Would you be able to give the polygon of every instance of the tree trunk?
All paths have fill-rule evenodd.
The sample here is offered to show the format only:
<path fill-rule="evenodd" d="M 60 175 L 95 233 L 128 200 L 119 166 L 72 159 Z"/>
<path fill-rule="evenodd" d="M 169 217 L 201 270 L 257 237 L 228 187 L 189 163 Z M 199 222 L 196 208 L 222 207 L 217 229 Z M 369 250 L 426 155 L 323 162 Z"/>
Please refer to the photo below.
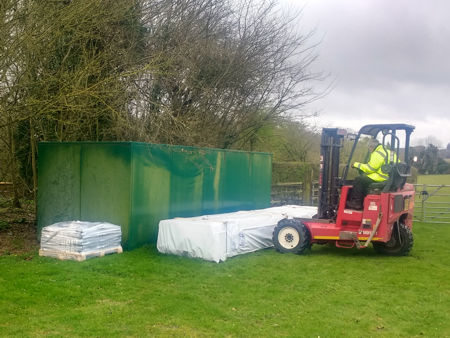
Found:
<path fill-rule="evenodd" d="M 33 186 L 33 190 L 34 210 L 36 214 L 37 208 L 37 177 L 36 156 L 36 142 L 34 128 L 33 122 L 31 118 L 30 117 L 29 123 L 30 121 L 30 140 L 31 156 L 32 164 Z"/>
<path fill-rule="evenodd" d="M 13 134 L 13 127 L 12 123 L 8 123 L 8 127 L 9 149 L 9 153 L 11 164 L 11 170 L 10 175 L 11 173 L 11 179 L 13 187 L 13 201 L 12 205 L 16 208 L 21 208 L 20 200 L 18 176 L 18 171 L 17 162 L 15 154 L 15 142 Z"/>

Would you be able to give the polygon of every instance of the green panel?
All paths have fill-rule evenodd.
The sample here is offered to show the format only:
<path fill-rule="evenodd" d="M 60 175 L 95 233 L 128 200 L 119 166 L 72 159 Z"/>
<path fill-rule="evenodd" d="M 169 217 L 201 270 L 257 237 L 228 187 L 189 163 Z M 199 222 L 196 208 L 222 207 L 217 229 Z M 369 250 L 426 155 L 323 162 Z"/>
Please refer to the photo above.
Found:
<path fill-rule="evenodd" d="M 122 242 L 126 244 L 128 240 L 130 221 L 131 206 L 130 199 L 131 177 L 131 154 L 130 143 L 87 143 L 82 145 L 81 154 L 81 220 L 86 221 L 105 221 L 122 226 Z"/>
<path fill-rule="evenodd" d="M 202 213 L 203 179 L 204 156 L 199 149 L 188 147 L 171 147 L 172 160 L 170 200 L 170 217 L 188 217 L 197 216 Z"/>
<path fill-rule="evenodd" d="M 201 214 L 210 214 L 219 213 L 221 209 L 220 199 L 221 189 L 221 176 L 224 160 L 224 152 L 210 149 L 202 149 L 204 158 L 203 175 L 203 183 L 202 210 Z"/>
<path fill-rule="evenodd" d="M 261 154 L 256 153 L 250 154 L 251 158 L 250 174 L 252 185 L 251 189 L 252 193 L 252 204 L 255 209 L 266 208 L 270 205 L 271 184 L 272 164 L 272 156 L 264 156 Z"/>
<path fill-rule="evenodd" d="M 159 220 L 170 218 L 171 165 L 171 159 L 170 149 L 165 146 L 152 145 L 148 144 L 133 144 L 133 181 L 132 204 L 132 214 L 130 236 L 128 247 L 133 248 L 137 247 L 145 243 L 156 242 L 158 227 Z"/>
<path fill-rule="evenodd" d="M 221 185 L 221 192 L 220 196 L 221 202 L 221 212 L 230 212 L 240 210 L 246 210 L 253 209 L 253 193 L 251 190 L 252 185 L 250 171 L 249 154 L 244 152 L 226 152 L 222 170 L 220 183 Z"/>
<path fill-rule="evenodd" d="M 37 213 L 39 234 L 42 227 L 61 221 L 71 220 L 80 218 L 80 146 L 76 145 L 45 143 L 40 143 L 38 151 L 39 156 L 38 161 L 38 209 Z"/>

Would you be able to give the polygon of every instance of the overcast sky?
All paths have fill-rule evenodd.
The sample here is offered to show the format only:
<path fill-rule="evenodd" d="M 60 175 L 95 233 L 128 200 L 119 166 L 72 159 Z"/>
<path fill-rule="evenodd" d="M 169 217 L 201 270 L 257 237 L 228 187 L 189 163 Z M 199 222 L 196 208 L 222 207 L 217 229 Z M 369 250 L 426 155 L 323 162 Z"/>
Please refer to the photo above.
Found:
<path fill-rule="evenodd" d="M 282 5 L 303 8 L 300 26 L 304 30 L 316 29 L 314 40 L 321 42 L 317 49 L 319 58 L 315 65 L 316 69 L 331 74 L 329 81 L 334 81 L 333 88 L 327 96 L 310 105 L 308 111 L 318 111 L 319 116 L 309 121 L 320 127 L 345 127 L 357 130 L 364 124 L 377 123 L 408 123 L 416 126 L 416 130 L 413 134 L 413 144 L 417 144 L 430 135 L 436 137 L 444 148 L 450 141 L 450 0 L 314 0 L 304 1 L 284 0 Z"/>

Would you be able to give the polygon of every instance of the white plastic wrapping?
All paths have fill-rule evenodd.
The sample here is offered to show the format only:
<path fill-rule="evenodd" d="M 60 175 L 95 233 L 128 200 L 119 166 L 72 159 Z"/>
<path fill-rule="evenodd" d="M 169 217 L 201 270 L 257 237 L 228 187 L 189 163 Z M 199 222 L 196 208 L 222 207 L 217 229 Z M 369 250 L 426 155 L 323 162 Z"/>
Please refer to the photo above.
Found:
<path fill-rule="evenodd" d="M 47 226 L 42 229 L 41 240 L 41 250 L 58 251 L 63 252 L 78 253 L 82 254 L 104 250 L 111 248 L 121 247 L 121 227 L 110 223 L 98 222 L 67 221 L 57 223 Z"/>
<path fill-rule="evenodd" d="M 273 246 L 272 239 L 273 229 L 282 218 L 310 218 L 317 213 L 317 207 L 301 206 L 282 206 L 258 210 L 245 211 L 188 218 L 178 218 L 160 221 L 157 244 L 158 250 L 162 253 L 172 254 L 198 258 L 216 262 L 224 261 L 229 257 Z"/>

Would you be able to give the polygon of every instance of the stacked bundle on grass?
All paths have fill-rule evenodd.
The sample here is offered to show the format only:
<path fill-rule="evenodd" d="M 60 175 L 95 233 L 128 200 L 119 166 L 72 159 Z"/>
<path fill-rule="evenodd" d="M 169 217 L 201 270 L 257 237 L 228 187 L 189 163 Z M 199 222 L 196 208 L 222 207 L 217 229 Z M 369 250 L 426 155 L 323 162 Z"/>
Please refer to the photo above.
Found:
<path fill-rule="evenodd" d="M 40 256 L 45 256 L 54 257 L 60 259 L 69 259 L 81 261 L 91 257 L 102 256 L 106 254 L 122 252 L 121 241 L 121 227 L 110 223 L 102 222 L 93 222 L 70 221 L 56 223 L 43 228 L 41 236 L 41 248 L 39 252 Z"/>
<path fill-rule="evenodd" d="M 317 212 L 317 207 L 290 205 L 253 210 L 186 218 L 177 218 L 160 221 L 157 245 L 157 249 L 162 253 L 198 258 L 219 263 L 224 261 L 229 257 L 252 252 L 273 246 L 272 236 L 275 227 L 279 221 L 285 218 L 312 218 Z"/>

